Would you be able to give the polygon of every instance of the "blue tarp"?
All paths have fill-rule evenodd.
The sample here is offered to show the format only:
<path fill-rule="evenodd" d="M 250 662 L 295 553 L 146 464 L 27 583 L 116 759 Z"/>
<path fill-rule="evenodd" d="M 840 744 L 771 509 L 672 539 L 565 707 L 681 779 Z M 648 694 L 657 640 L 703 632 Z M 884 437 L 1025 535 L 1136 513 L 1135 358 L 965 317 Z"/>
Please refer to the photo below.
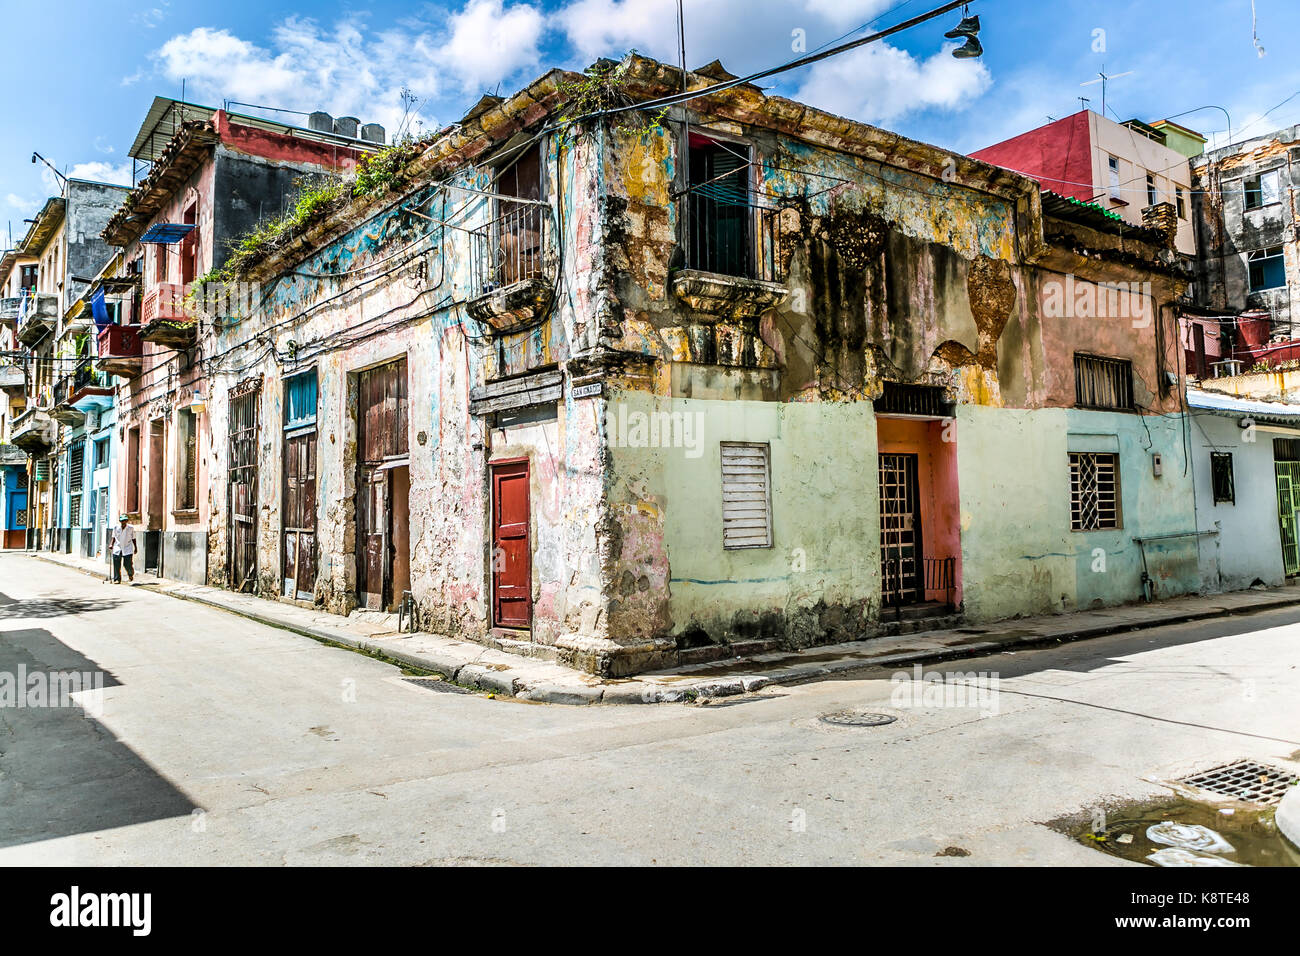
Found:
<path fill-rule="evenodd" d="M 98 289 L 92 294 L 90 302 L 92 314 L 94 323 L 97 329 L 101 329 L 110 324 L 111 320 L 106 306 L 104 289 Z"/>

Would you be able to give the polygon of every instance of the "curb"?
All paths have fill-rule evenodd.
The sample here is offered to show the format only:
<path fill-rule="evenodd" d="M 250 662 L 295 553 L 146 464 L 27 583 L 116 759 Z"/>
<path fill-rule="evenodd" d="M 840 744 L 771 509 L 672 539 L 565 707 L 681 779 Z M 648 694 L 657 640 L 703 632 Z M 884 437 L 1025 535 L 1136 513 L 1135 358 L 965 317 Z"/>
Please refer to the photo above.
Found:
<path fill-rule="evenodd" d="M 752 675 L 684 681 L 670 686 L 631 679 L 594 685 L 577 681 L 567 684 L 512 675 L 512 670 L 475 659 L 457 660 L 455 655 L 412 654 L 344 633 L 287 622 L 181 591 L 162 582 L 148 584 L 156 593 L 199 604 L 315 640 L 342 646 L 373 657 L 442 675 L 448 681 L 481 692 L 535 702 L 575 706 L 673 703 L 754 693 L 767 686 L 794 686 L 849 674 L 901 665 L 933 663 L 1052 645 L 1060 645 L 1118 633 L 1254 613 L 1300 605 L 1300 595 L 1276 598 L 1241 608 L 1219 607 L 1177 613 L 1138 622 L 1109 622 L 1055 634 L 1029 634 L 1005 639 L 814 664 L 800 664 Z M 29 551 L 37 559 L 98 578 L 95 571 Z"/>

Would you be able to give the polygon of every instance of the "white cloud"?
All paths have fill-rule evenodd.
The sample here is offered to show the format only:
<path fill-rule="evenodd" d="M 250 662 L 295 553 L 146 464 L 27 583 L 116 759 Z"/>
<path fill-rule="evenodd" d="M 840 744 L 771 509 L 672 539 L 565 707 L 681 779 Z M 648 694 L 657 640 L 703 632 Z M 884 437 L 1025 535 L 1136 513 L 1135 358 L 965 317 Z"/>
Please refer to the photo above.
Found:
<path fill-rule="evenodd" d="M 121 185 L 131 185 L 132 166 L 130 162 L 115 164 L 99 161 L 92 161 L 73 165 L 66 173 L 69 178 Z"/>
<path fill-rule="evenodd" d="M 492 85 L 526 67 L 534 67 L 540 59 L 538 44 L 545 26 L 542 14 L 534 7 L 518 4 L 507 9 L 501 0 L 471 0 L 465 8 L 448 19 L 452 34 L 450 40 L 436 51 L 439 62 L 458 79 L 462 90 L 482 89 L 486 85 Z"/>
<path fill-rule="evenodd" d="M 587 61 L 609 54 L 620 55 L 633 48 L 645 54 L 677 62 L 678 40 L 676 0 L 578 0 L 557 12 L 556 18 L 577 53 Z M 693 41 L 706 40 L 694 19 L 723 4 L 707 3 L 703 8 L 690 8 Z"/>
<path fill-rule="evenodd" d="M 540 61 L 539 44 L 547 24 L 538 8 L 522 3 L 508 4 L 500 0 L 467 0 L 464 6 L 434 23 L 408 18 L 392 29 L 370 30 L 361 19 L 343 19 L 329 27 L 304 17 L 290 17 L 273 27 L 269 42 L 262 46 L 225 29 L 201 27 L 170 38 L 152 55 L 156 68 L 172 89 L 184 79 L 189 99 L 217 106 L 226 100 L 307 112 L 319 109 L 383 123 L 392 134 L 403 116 L 402 91 L 409 90 L 420 104 L 433 103 L 454 111 L 484 86 L 510 82 Z M 439 103 L 440 96 L 456 95 L 460 103 Z"/>
<path fill-rule="evenodd" d="M 832 112 L 871 123 L 887 123 L 909 113 L 929 108 L 956 109 L 983 93 L 991 85 L 992 79 L 986 65 L 976 60 L 957 60 L 950 55 L 955 44 L 944 44 L 940 51 L 920 61 L 905 51 L 878 42 L 814 64 L 795 97 Z"/>
<path fill-rule="evenodd" d="M 891 0 L 806 0 L 806 7 L 809 12 L 817 15 L 840 27 L 851 27 L 861 25 L 866 23 L 892 5 Z"/>

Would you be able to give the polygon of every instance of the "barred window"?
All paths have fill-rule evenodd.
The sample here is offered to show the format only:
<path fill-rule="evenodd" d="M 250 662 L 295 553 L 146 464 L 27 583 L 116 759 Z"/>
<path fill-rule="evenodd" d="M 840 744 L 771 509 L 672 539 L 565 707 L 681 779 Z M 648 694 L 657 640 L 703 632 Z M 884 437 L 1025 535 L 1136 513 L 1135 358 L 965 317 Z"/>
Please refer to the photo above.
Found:
<path fill-rule="evenodd" d="M 1119 470 L 1118 455 L 1111 453 L 1069 453 L 1071 489 L 1071 531 L 1086 531 L 1120 528 Z"/>
<path fill-rule="evenodd" d="M 1076 353 L 1074 357 L 1076 388 L 1076 404 L 1082 407 L 1100 409 L 1130 410 L 1134 409 L 1132 378 L 1132 366 L 1130 361 Z"/>
<path fill-rule="evenodd" d="M 1232 453 L 1213 452 L 1211 456 L 1211 471 L 1213 498 L 1215 504 L 1225 502 L 1235 504 L 1235 494 Z"/>

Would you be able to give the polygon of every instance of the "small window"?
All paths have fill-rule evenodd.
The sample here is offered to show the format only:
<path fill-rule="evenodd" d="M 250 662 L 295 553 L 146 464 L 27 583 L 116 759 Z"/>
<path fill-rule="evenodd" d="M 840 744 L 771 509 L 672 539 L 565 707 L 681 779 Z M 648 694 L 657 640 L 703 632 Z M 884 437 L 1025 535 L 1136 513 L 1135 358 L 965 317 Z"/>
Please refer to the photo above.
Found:
<path fill-rule="evenodd" d="M 747 146 L 714 140 L 691 133 L 689 159 L 686 228 L 686 255 L 688 268 L 729 276 L 754 277 L 752 223 L 752 200 L 750 186 L 750 152 Z"/>
<path fill-rule="evenodd" d="M 1250 210 L 1269 205 L 1280 203 L 1280 188 L 1279 171 L 1275 169 L 1245 180 L 1245 209 Z"/>
<path fill-rule="evenodd" d="M 1074 360 L 1076 387 L 1076 404 L 1081 407 L 1101 409 L 1130 410 L 1134 409 L 1131 361 L 1101 357 L 1075 353 Z"/>
<path fill-rule="evenodd" d="M 70 446 L 68 467 L 69 477 L 69 490 L 75 494 L 81 492 L 83 486 L 84 466 L 84 441 L 77 441 Z"/>
<path fill-rule="evenodd" d="M 193 510 L 197 508 L 197 424 L 195 412 L 183 408 L 177 415 L 177 463 L 176 510 Z"/>
<path fill-rule="evenodd" d="M 766 548 L 772 545 L 770 494 L 770 450 L 768 444 L 721 442 L 723 544 L 725 549 Z"/>
<path fill-rule="evenodd" d="M 285 381 L 285 415 L 284 428 L 288 430 L 312 425 L 316 422 L 317 408 L 317 373 L 315 369 L 292 376 Z"/>
<path fill-rule="evenodd" d="M 1184 220 L 1187 218 L 1185 195 L 1183 187 L 1175 187 L 1175 193 L 1177 214 L 1179 219 Z"/>
<path fill-rule="evenodd" d="M 1249 289 L 1254 292 L 1283 287 L 1286 283 L 1284 263 L 1283 247 L 1280 245 L 1248 253 Z"/>
<path fill-rule="evenodd" d="M 1211 474 L 1214 504 L 1225 503 L 1235 504 L 1235 494 L 1233 470 L 1233 455 L 1228 453 L 1213 452 L 1211 456 Z"/>
<path fill-rule="evenodd" d="M 1153 206 L 1157 204 L 1159 200 L 1159 196 L 1154 177 L 1151 173 L 1147 173 L 1146 178 L 1147 202 L 1148 206 Z"/>
<path fill-rule="evenodd" d="M 94 449 L 94 469 L 98 470 L 108 466 L 109 450 L 109 443 L 108 439 L 102 439 L 95 442 Z"/>
<path fill-rule="evenodd" d="M 1119 161 L 1117 157 L 1108 156 L 1109 189 L 1111 198 L 1118 201 L 1122 198 L 1121 193 Z"/>
<path fill-rule="evenodd" d="M 1071 489 L 1071 531 L 1087 531 L 1114 529 L 1120 528 L 1118 455 L 1111 453 L 1069 453 Z"/>

